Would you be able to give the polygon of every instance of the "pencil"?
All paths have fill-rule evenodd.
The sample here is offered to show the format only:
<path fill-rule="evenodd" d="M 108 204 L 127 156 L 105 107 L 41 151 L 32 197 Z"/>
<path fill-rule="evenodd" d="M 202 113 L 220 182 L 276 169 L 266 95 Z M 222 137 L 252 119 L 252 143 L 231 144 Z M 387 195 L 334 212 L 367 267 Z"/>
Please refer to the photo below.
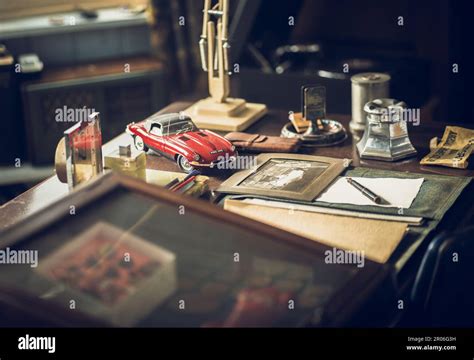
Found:
<path fill-rule="evenodd" d="M 196 176 L 194 175 L 192 176 L 178 184 L 174 186 L 170 189 L 173 192 L 175 192 L 185 186 L 196 178 Z"/>
<path fill-rule="evenodd" d="M 169 189 L 173 187 L 179 183 L 179 179 L 177 178 L 174 179 L 166 185 L 165 186 L 166 189 Z"/>

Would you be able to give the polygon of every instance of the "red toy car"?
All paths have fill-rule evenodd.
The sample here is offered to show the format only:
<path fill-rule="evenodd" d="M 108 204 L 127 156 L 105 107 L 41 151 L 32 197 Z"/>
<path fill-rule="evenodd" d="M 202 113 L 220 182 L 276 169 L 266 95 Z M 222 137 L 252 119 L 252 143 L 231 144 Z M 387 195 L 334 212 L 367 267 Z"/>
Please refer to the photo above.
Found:
<path fill-rule="evenodd" d="M 200 130 L 193 122 L 190 117 L 175 113 L 177 114 L 154 115 L 139 123 L 132 123 L 127 125 L 126 132 L 133 137 L 135 146 L 140 151 L 147 151 L 151 149 L 176 161 L 180 168 L 184 171 L 189 173 L 194 169 L 207 168 L 216 166 L 224 161 L 226 162 L 235 161 L 237 154 L 235 150 L 235 146 L 223 137 L 213 132 L 206 130 Z"/>

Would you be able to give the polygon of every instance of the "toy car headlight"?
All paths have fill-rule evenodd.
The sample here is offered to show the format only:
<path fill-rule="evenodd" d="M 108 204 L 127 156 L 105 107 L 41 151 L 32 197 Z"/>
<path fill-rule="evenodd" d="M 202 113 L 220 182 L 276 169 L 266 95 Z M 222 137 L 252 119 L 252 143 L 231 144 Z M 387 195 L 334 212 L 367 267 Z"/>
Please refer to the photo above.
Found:
<path fill-rule="evenodd" d="M 199 154 L 194 154 L 193 159 L 195 161 L 199 161 L 201 158 Z"/>

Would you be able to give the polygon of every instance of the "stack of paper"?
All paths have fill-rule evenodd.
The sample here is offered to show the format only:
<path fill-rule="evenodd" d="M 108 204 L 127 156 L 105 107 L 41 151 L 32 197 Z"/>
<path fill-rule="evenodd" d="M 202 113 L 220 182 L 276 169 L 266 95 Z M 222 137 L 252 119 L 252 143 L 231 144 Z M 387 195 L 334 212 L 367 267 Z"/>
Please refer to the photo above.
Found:
<path fill-rule="evenodd" d="M 387 205 L 376 204 L 364 195 L 352 185 L 347 182 L 346 177 L 342 177 L 337 180 L 322 194 L 315 201 L 341 204 L 364 205 L 368 205 L 386 207 L 409 208 L 416 197 L 424 180 L 423 178 L 415 179 L 381 178 L 374 178 L 352 177 L 352 179 L 356 181 L 376 194 L 380 196 L 385 200 L 391 204 Z"/>
<path fill-rule="evenodd" d="M 407 223 L 331 215 L 295 210 L 289 205 L 288 209 L 250 204 L 242 201 L 226 199 L 224 209 L 250 218 L 329 246 L 351 251 L 362 251 L 367 258 L 380 263 L 386 262 L 405 234 L 407 227 Z"/>

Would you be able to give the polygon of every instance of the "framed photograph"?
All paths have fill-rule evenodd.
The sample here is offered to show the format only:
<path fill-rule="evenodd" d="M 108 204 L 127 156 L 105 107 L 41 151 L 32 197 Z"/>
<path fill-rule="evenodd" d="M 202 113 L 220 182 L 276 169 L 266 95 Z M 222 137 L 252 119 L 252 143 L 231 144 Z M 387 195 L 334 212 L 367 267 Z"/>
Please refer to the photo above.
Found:
<path fill-rule="evenodd" d="M 241 171 L 234 175 L 222 184 L 217 190 L 222 193 L 239 194 L 245 194 L 304 201 L 312 201 L 340 174 L 345 170 L 345 160 L 339 159 L 307 155 L 289 154 L 262 154 L 257 157 L 257 168 Z"/>

